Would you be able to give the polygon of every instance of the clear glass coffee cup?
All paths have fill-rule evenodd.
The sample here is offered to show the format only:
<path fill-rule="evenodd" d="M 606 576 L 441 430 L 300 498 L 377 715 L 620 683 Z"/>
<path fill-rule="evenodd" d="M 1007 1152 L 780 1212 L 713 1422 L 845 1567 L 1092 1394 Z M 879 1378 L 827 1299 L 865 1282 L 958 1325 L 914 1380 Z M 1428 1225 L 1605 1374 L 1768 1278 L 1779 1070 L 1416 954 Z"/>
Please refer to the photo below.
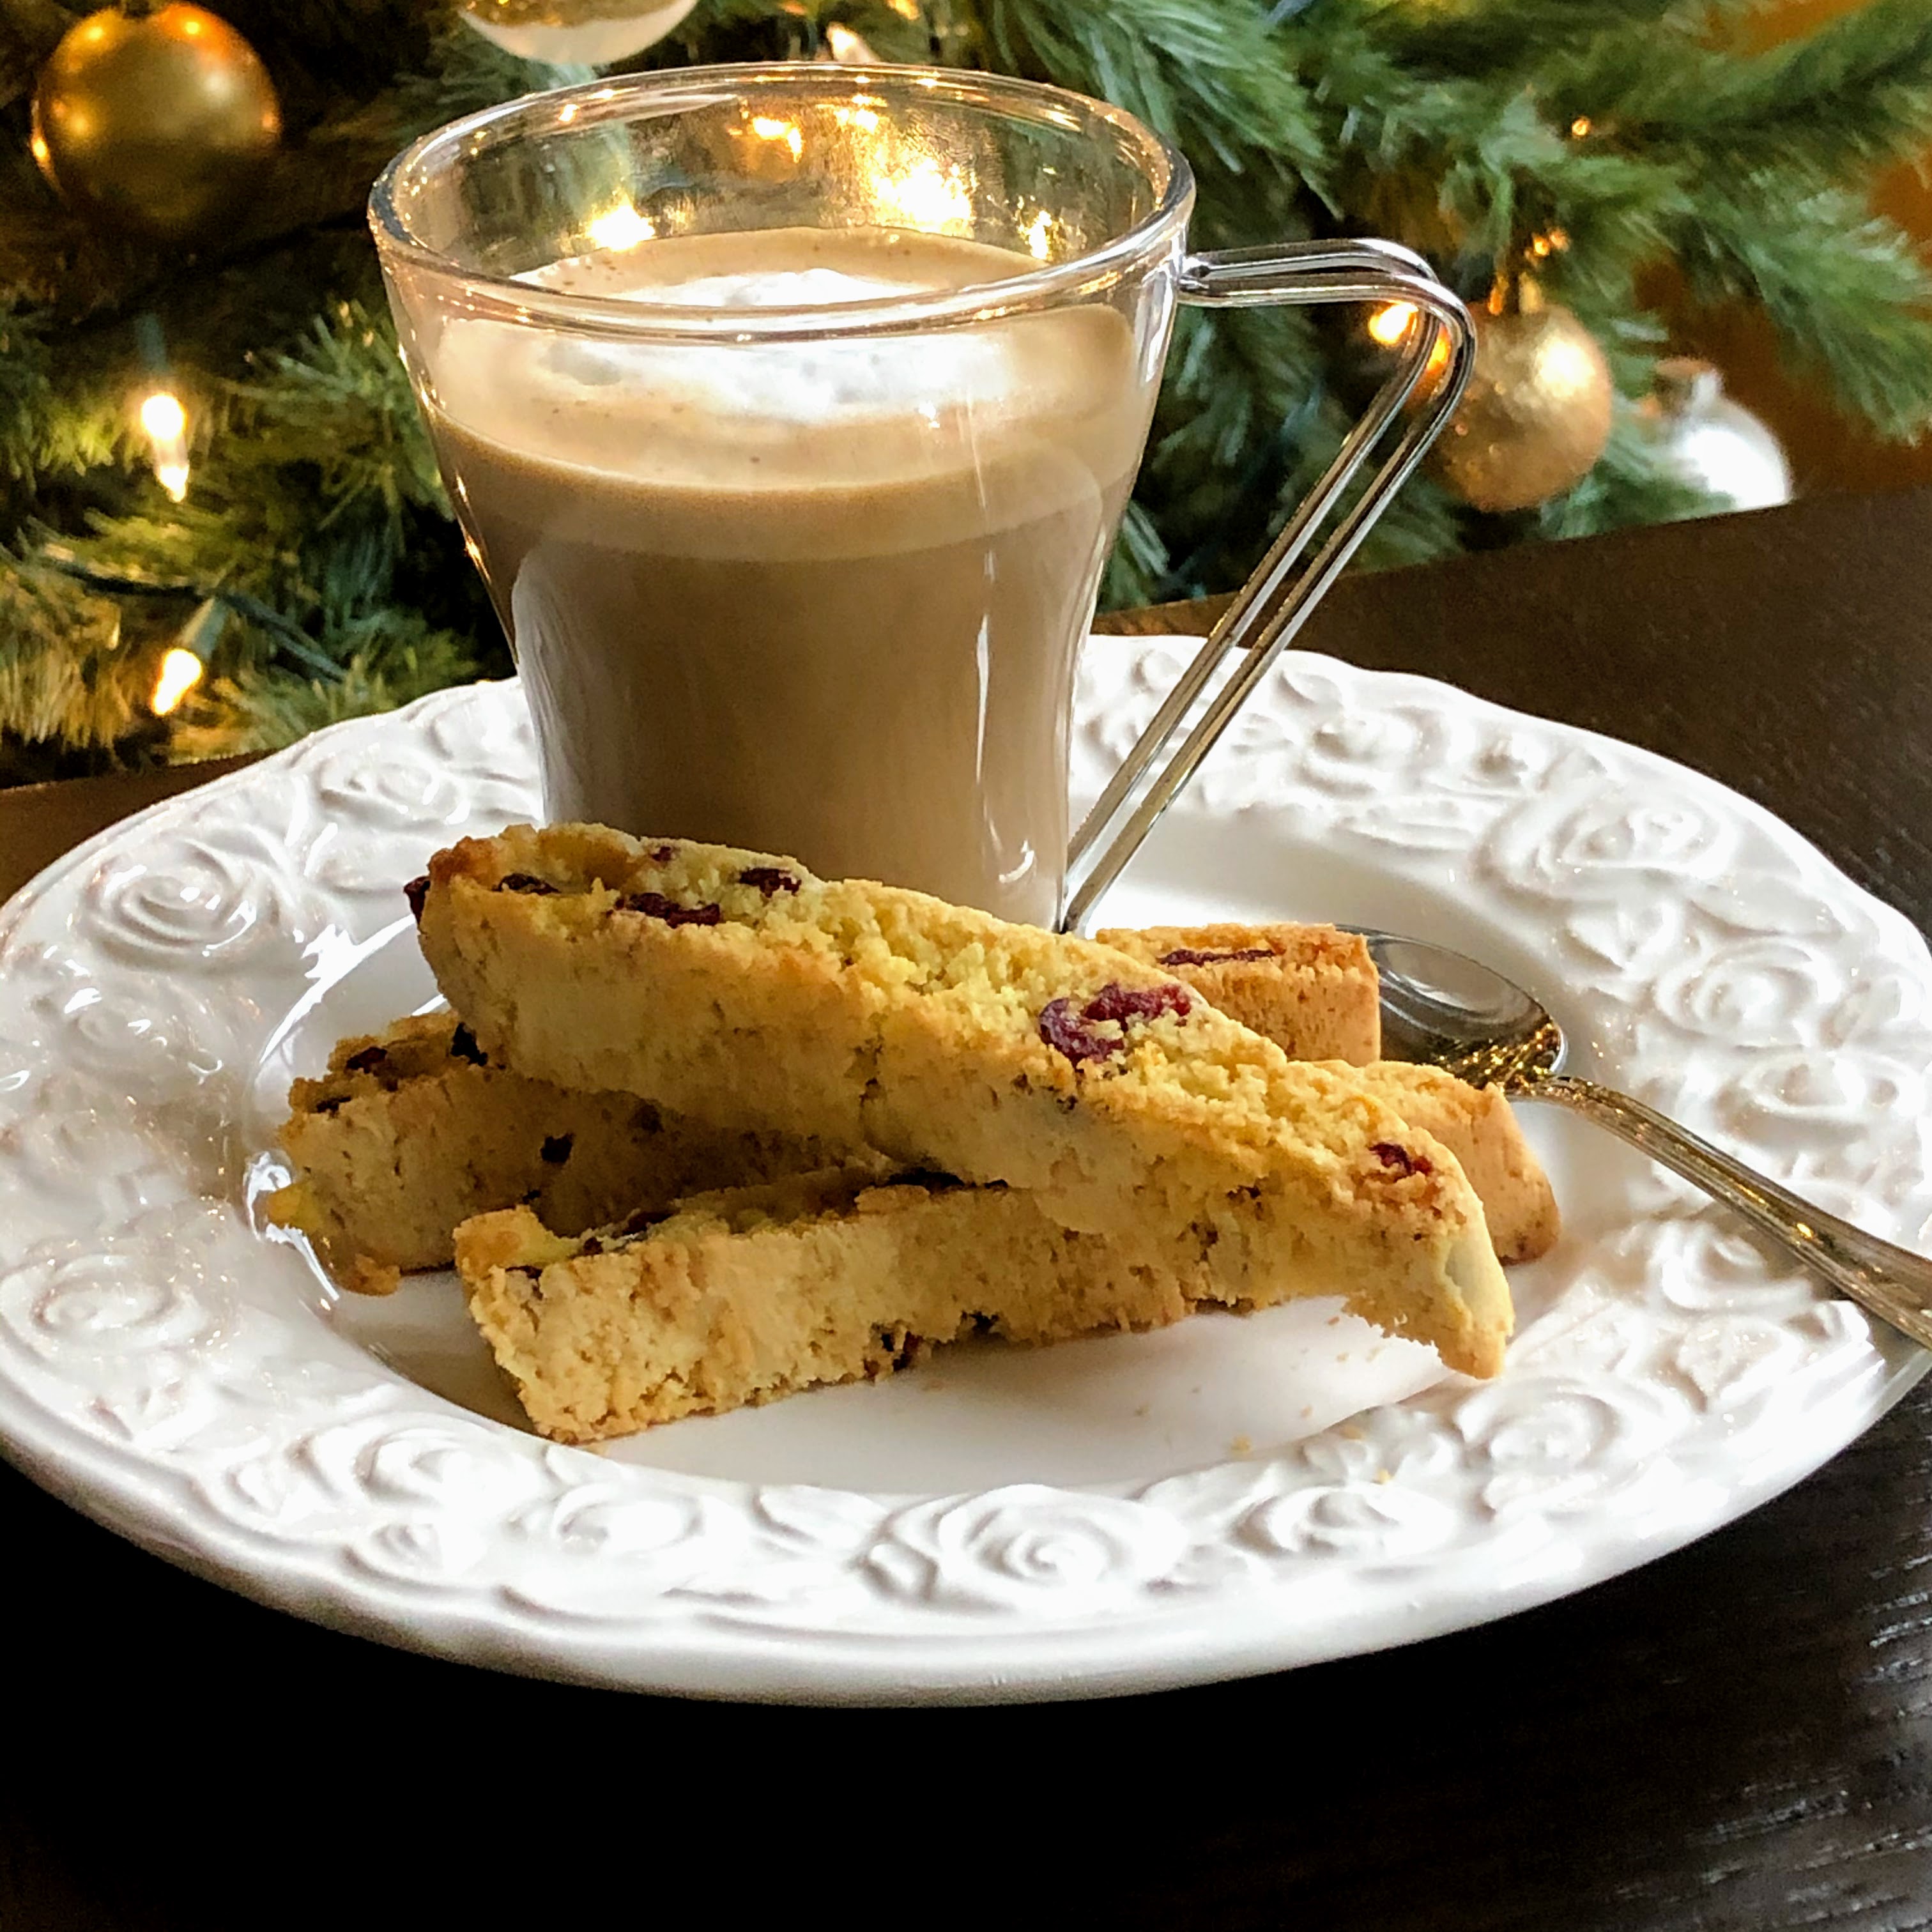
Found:
<path fill-rule="evenodd" d="M 467 541 L 508 635 L 535 724 L 546 815 L 794 854 L 825 875 L 877 878 L 1036 924 L 1078 924 L 1342 564 L 1452 406 L 1466 371 L 1467 319 L 1416 257 L 1379 242 L 1298 244 L 1207 257 L 1185 250 L 1192 178 L 1174 149 L 1124 112 L 1059 90 L 980 73 L 793 64 L 649 73 L 524 98 L 458 122 L 406 149 L 376 184 L 370 212 L 405 357 Z M 1144 444 L 1178 301 L 1406 301 L 1418 313 L 1396 368 L 1324 483 L 1298 513 L 1077 838 L 1069 836 L 1068 746 L 1074 665 Z M 1378 442 L 1394 445 L 1351 508 L 1348 484 Z M 1434 389 L 1405 415 L 1434 351 Z"/>

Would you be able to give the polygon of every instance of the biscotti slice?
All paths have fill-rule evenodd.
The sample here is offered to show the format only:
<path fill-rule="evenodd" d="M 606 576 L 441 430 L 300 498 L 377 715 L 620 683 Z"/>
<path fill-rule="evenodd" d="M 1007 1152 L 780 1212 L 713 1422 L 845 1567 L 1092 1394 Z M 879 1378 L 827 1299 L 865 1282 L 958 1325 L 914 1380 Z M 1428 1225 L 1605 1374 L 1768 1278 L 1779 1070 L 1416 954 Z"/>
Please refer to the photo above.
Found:
<path fill-rule="evenodd" d="M 448 1266 L 455 1224 L 472 1216 L 527 1202 L 549 1228 L 571 1234 L 639 1208 L 650 1212 L 686 1194 L 808 1172 L 856 1154 L 783 1136 L 711 1129 L 624 1095 L 563 1089 L 490 1065 L 466 1030 L 448 1012 L 400 1021 L 382 1034 L 346 1039 L 334 1050 L 327 1078 L 296 1082 L 280 1142 L 299 1168 L 296 1178 L 267 1200 L 268 1219 L 307 1232 L 337 1281 L 362 1293 L 392 1292 L 403 1271 Z M 1454 1154 L 1482 1202 L 1494 1250 L 1505 1263 L 1537 1258 L 1554 1241 L 1558 1216 L 1550 1188 L 1499 1090 L 1480 1093 L 1436 1070 L 1380 1064 L 1357 1070 L 1364 1085 Z"/>
<path fill-rule="evenodd" d="M 309 1232 L 338 1280 L 364 1292 L 392 1289 L 399 1270 L 448 1266 L 454 1225 L 471 1216 L 526 1202 L 558 1233 L 575 1234 L 637 1208 L 651 1212 L 683 1195 L 804 1173 L 856 1154 L 786 1137 L 713 1130 L 626 1096 L 560 1088 L 490 1065 L 452 1013 L 400 1020 L 382 1034 L 346 1039 L 333 1052 L 328 1078 L 296 1082 L 280 1142 L 301 1167 L 298 1178 L 268 1199 L 269 1219 Z M 1438 1070 L 1380 1062 L 1355 1071 L 1365 1087 L 1453 1153 L 1478 1196 L 1497 1257 L 1507 1263 L 1536 1258 L 1555 1241 L 1558 1217 L 1551 1190 L 1499 1090 L 1474 1090 Z"/>
<path fill-rule="evenodd" d="M 297 1178 L 268 1198 L 268 1218 L 306 1233 L 338 1281 L 363 1292 L 386 1292 L 397 1286 L 398 1271 L 448 1265 L 456 1223 L 474 1214 L 529 1201 L 550 1227 L 574 1233 L 640 1208 L 654 1209 L 697 1190 L 745 1184 L 823 1166 L 836 1154 L 778 1134 L 724 1130 L 676 1118 L 632 1094 L 562 1090 L 489 1064 L 471 1031 L 448 1012 L 401 1019 L 381 1034 L 344 1040 L 334 1049 L 324 1078 L 296 1081 L 279 1142 L 298 1169 Z"/>
<path fill-rule="evenodd" d="M 598 826 L 520 827 L 438 854 L 417 894 L 422 948 L 446 994 L 495 1059 L 556 1084 L 628 1091 L 700 1118 L 871 1146 L 907 1164 L 1027 1190 L 1061 1226 L 1137 1240 L 1191 1238 L 1227 1300 L 1331 1291 L 1381 1325 L 1426 1336 L 1453 1366 L 1493 1373 L 1511 1322 L 1509 1300 L 1474 1191 L 1441 1143 L 1411 1129 L 1348 1070 L 1295 1063 L 1166 974 L 1098 944 L 1010 924 L 914 892 L 865 882 L 821 882 L 794 860 L 682 842 L 641 842 Z"/>
<path fill-rule="evenodd" d="M 978 1332 L 1029 1344 L 1172 1323 L 1205 1300 L 1204 1272 L 1186 1256 L 1136 1265 L 1115 1241 L 1058 1227 L 1024 1194 L 919 1174 L 880 1184 L 869 1170 L 843 1168 L 692 1198 L 672 1214 L 574 1240 L 556 1238 L 526 1208 L 478 1217 L 456 1230 L 455 1255 L 470 1312 L 538 1430 L 560 1441 L 592 1442 L 690 1414 L 718 1413 L 818 1385 L 877 1377 L 914 1360 L 928 1346 Z"/>
<path fill-rule="evenodd" d="M 1174 975 L 1229 1016 L 1278 1044 L 1291 1059 L 1341 1061 L 1364 1066 L 1381 1058 L 1379 978 L 1364 938 L 1329 926 L 1283 923 L 1219 925 L 1108 929 L 1096 935 L 1100 942 Z"/>
<path fill-rule="evenodd" d="M 1412 1126 L 1434 1137 L 1452 1152 L 1482 1203 L 1496 1258 L 1507 1264 L 1532 1262 L 1546 1253 L 1561 1237 L 1561 1216 L 1551 1184 L 1526 1141 L 1506 1097 L 1499 1088 L 1477 1088 L 1437 1067 L 1382 1060 L 1356 1071 L 1367 1084 Z"/>

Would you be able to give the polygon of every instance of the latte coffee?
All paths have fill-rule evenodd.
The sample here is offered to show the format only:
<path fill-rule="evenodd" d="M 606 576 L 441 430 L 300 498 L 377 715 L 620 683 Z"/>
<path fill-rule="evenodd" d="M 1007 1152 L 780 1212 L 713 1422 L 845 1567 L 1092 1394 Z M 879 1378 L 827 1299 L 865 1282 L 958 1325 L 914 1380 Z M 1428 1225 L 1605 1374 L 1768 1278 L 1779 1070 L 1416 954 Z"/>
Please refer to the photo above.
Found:
<path fill-rule="evenodd" d="M 613 340 L 454 315 L 445 322 L 424 400 L 462 520 L 512 643 L 536 724 L 548 815 L 796 854 L 824 875 L 873 877 L 1037 923 L 1056 917 L 1067 839 L 1066 744 L 1074 656 L 1146 433 L 1159 367 L 1122 315 L 1098 301 L 969 327 L 791 343 Z M 537 278 L 554 289 L 716 310 L 850 303 L 997 281 L 1036 265 L 986 245 L 904 230 L 792 230 L 678 237 L 558 264 Z"/>

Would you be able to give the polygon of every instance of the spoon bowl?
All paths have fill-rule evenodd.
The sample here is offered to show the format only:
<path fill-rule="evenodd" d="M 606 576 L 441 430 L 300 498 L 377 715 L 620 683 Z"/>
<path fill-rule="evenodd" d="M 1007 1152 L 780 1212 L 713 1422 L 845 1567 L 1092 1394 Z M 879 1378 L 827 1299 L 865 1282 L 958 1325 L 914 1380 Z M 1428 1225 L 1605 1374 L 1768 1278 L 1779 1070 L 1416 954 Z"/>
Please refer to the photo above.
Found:
<path fill-rule="evenodd" d="M 1560 1072 L 1568 1044 L 1558 1024 L 1534 997 L 1492 968 L 1466 956 L 1430 943 L 1354 927 L 1365 940 L 1379 975 L 1384 1057 L 1437 1065 L 1478 1087 Z"/>
<path fill-rule="evenodd" d="M 1365 940 L 1379 975 L 1384 1057 L 1439 1066 L 1478 1086 L 1498 1085 L 1508 1098 L 1556 1103 L 1596 1122 L 1736 1210 L 1752 1226 L 1847 1297 L 1922 1346 L 1932 1347 L 1932 1262 L 1824 1212 L 1638 1100 L 1562 1071 L 1567 1046 L 1559 1024 L 1534 995 L 1478 960 L 1429 942 L 1354 926 Z"/>

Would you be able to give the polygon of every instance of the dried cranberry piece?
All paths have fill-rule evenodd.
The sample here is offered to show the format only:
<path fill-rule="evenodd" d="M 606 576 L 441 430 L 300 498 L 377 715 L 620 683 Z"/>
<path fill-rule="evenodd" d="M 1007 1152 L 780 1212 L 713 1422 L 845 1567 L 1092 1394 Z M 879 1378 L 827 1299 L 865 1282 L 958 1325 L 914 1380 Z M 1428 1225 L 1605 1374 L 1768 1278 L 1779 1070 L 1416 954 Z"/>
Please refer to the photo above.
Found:
<path fill-rule="evenodd" d="M 770 896 L 782 893 L 797 893 L 801 889 L 801 880 L 794 874 L 783 868 L 775 867 L 752 867 L 740 872 L 737 882 Z"/>
<path fill-rule="evenodd" d="M 503 876 L 494 890 L 539 896 L 556 896 L 559 890 L 548 881 L 527 873 L 514 873 Z"/>
<path fill-rule="evenodd" d="M 1088 1060 L 1103 1059 L 1123 1049 L 1124 1042 L 1117 1038 L 1104 1038 L 1090 1033 L 1074 1009 L 1071 998 L 1063 996 L 1050 1001 L 1040 1015 L 1037 1029 L 1041 1040 L 1063 1054 L 1076 1066 Z"/>
<path fill-rule="evenodd" d="M 1103 986 L 1082 1010 L 1082 1018 L 1092 1023 L 1150 1019 L 1169 1013 L 1184 1018 L 1192 1011 L 1195 998 L 1187 988 L 1175 982 L 1152 988 L 1130 988 L 1114 982 Z"/>
<path fill-rule="evenodd" d="M 568 1160 L 574 1144 L 574 1135 L 566 1132 L 559 1136 L 546 1137 L 542 1145 L 540 1157 L 545 1164 L 561 1165 Z"/>
<path fill-rule="evenodd" d="M 1198 966 L 1267 959 L 1274 956 L 1271 949 L 1264 946 L 1228 950 L 1205 950 L 1181 947 L 1161 956 L 1158 963 L 1166 967 Z"/>
<path fill-rule="evenodd" d="M 429 874 L 425 873 L 407 882 L 403 890 L 412 917 L 419 924 L 422 919 L 430 883 Z"/>
<path fill-rule="evenodd" d="M 488 1057 L 481 1048 L 473 1032 L 466 1023 L 459 1023 L 452 1034 L 449 1050 L 450 1055 L 478 1065 L 488 1065 Z"/>
<path fill-rule="evenodd" d="M 350 1072 L 375 1073 L 387 1065 L 389 1058 L 386 1049 L 380 1045 L 372 1045 L 349 1057 L 344 1063 L 345 1070 Z"/>
<path fill-rule="evenodd" d="M 1424 1157 L 1413 1155 L 1398 1144 L 1384 1142 L 1372 1144 L 1369 1151 L 1376 1156 L 1386 1167 L 1396 1170 L 1400 1175 L 1427 1174 L 1433 1172 L 1430 1163 Z"/>
<path fill-rule="evenodd" d="M 662 864 L 669 863 L 677 856 L 676 848 L 672 845 L 662 844 L 652 848 L 647 856 L 654 862 Z"/>
<path fill-rule="evenodd" d="M 1042 1012 L 1038 1024 L 1040 1036 L 1077 1065 L 1085 1060 L 1103 1059 L 1125 1049 L 1124 1036 L 1096 1035 L 1090 1028 L 1107 1022 L 1124 1025 L 1130 1021 L 1150 1019 L 1169 1012 L 1184 1018 L 1192 1010 L 1195 999 L 1186 988 L 1172 982 L 1154 988 L 1130 988 L 1116 982 L 1108 982 L 1076 1015 L 1070 998 L 1063 997 L 1050 1002 Z"/>
<path fill-rule="evenodd" d="M 721 908 L 714 903 L 694 908 L 684 907 L 662 895 L 648 891 L 623 895 L 616 902 L 616 910 L 638 913 L 659 920 L 672 926 L 718 925 L 722 918 Z"/>

